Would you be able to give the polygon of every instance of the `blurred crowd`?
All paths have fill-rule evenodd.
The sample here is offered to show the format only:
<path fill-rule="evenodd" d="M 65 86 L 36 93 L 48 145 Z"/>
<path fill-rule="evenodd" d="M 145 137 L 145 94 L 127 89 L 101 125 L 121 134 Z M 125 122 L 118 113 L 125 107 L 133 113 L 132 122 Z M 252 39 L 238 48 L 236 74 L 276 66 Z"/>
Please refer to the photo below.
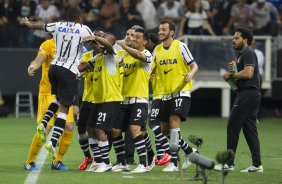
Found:
<path fill-rule="evenodd" d="M 157 27 L 160 20 L 167 18 L 173 19 L 177 25 L 177 36 L 188 35 L 229 35 L 233 34 L 234 28 L 243 27 L 253 30 L 254 35 L 265 35 L 278 36 L 281 26 L 282 2 L 275 0 L 177 0 L 0 0 L 0 47 L 38 47 L 47 37 L 46 33 L 41 31 L 34 31 L 26 27 L 19 25 L 19 21 L 20 17 L 27 17 L 31 20 L 47 23 L 65 19 L 64 14 L 69 7 L 78 6 L 84 11 L 83 23 L 87 25 L 93 30 L 98 27 L 114 34 L 120 39 L 124 37 L 125 32 L 127 28 L 137 24 L 145 27 L 146 31 L 157 32 Z"/>

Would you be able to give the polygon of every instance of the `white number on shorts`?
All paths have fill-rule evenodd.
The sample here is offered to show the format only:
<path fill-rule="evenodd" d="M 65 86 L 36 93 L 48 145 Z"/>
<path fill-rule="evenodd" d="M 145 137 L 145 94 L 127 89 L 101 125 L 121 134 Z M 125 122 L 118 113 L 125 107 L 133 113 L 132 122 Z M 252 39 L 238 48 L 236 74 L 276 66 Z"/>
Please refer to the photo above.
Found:
<path fill-rule="evenodd" d="M 175 102 L 176 103 L 176 107 L 181 107 L 182 99 L 176 99 Z"/>
<path fill-rule="evenodd" d="M 152 109 L 151 116 L 153 117 L 157 117 L 158 113 L 159 113 L 159 109 Z"/>
<path fill-rule="evenodd" d="M 98 117 L 98 121 L 102 121 L 105 122 L 106 117 L 106 113 L 99 112 Z"/>
<path fill-rule="evenodd" d="M 141 118 L 142 109 L 141 111 L 141 109 L 137 109 L 137 117 Z"/>

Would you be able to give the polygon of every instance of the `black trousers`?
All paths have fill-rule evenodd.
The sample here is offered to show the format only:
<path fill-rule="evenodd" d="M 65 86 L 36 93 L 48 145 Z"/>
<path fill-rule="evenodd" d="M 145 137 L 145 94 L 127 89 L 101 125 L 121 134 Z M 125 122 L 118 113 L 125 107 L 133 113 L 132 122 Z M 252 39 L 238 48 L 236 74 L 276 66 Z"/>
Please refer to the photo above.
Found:
<path fill-rule="evenodd" d="M 261 166 L 260 145 L 256 124 L 257 116 L 259 108 L 261 97 L 260 91 L 256 89 L 245 89 L 247 90 L 238 91 L 231 112 L 228 123 L 227 130 L 227 148 L 232 150 L 236 153 L 239 137 L 241 129 L 243 129 L 243 133 L 244 135 L 252 155 L 252 161 L 254 166 Z M 234 165 L 234 159 L 227 164 L 230 165 Z"/>

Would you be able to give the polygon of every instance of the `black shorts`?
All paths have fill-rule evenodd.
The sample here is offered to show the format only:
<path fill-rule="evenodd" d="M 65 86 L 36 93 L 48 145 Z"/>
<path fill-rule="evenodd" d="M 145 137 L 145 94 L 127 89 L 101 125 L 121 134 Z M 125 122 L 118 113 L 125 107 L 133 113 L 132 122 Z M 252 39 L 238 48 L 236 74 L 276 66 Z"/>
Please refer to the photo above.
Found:
<path fill-rule="evenodd" d="M 177 97 L 170 100 L 162 101 L 162 105 L 158 116 L 157 119 L 162 122 L 169 122 L 169 117 L 172 115 L 179 115 L 181 121 L 185 121 L 187 116 L 188 116 L 189 111 L 191 102 L 191 98 L 189 97 Z"/>
<path fill-rule="evenodd" d="M 93 127 L 96 129 L 98 129 L 106 131 L 111 131 L 113 124 L 116 120 L 118 115 L 119 115 L 120 106 L 120 102 L 108 102 L 104 103 L 96 104 L 96 109 L 93 111 L 96 111 L 96 115 L 94 115 L 94 119 L 96 116 L 96 120 L 95 121 L 91 121 L 91 127 Z"/>
<path fill-rule="evenodd" d="M 74 73 L 67 69 L 63 67 L 55 65 L 51 65 L 49 69 L 48 77 L 52 87 L 51 92 L 52 94 L 56 95 L 57 100 L 63 105 L 67 107 L 69 107 L 74 104 L 75 95 L 77 88 L 77 83 L 76 76 Z"/>
<path fill-rule="evenodd" d="M 76 124 L 77 126 L 86 127 L 87 127 L 89 117 L 90 117 L 91 110 L 94 105 L 93 103 L 83 101 L 80 107 L 79 114 L 79 118 Z"/>
<path fill-rule="evenodd" d="M 89 116 L 87 120 L 87 126 L 93 128 L 96 126 L 97 118 L 97 104 L 93 104 L 90 111 Z"/>
<path fill-rule="evenodd" d="M 121 106 L 119 114 L 113 126 L 113 128 L 118 129 L 122 129 L 124 132 L 128 127 L 130 125 L 139 125 L 144 128 L 142 128 L 143 131 L 145 127 L 146 129 L 146 121 L 148 113 L 148 104 L 144 103 L 135 103 L 133 104 L 121 104 Z"/>
<path fill-rule="evenodd" d="M 160 125 L 160 121 L 156 119 L 158 118 L 157 117 L 159 113 L 162 103 L 162 100 L 160 99 L 156 99 L 152 101 L 151 108 L 151 112 L 149 121 L 152 126 L 158 126 Z"/>

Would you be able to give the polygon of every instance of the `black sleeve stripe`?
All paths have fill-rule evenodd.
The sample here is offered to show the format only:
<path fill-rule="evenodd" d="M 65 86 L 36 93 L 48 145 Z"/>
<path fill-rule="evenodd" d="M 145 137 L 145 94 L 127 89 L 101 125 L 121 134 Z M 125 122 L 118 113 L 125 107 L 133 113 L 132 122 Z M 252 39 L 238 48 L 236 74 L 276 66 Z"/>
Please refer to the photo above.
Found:
<path fill-rule="evenodd" d="M 188 65 L 190 65 L 196 61 L 194 60 L 193 60 L 189 62 Z"/>
<path fill-rule="evenodd" d="M 44 29 L 45 32 L 49 32 L 47 30 L 47 24 L 45 24 Z"/>
<path fill-rule="evenodd" d="M 188 49 L 189 48 L 185 48 L 187 47 L 183 44 L 183 46 L 185 50 L 186 51 L 188 56 L 190 59 L 191 60 L 193 60 L 192 56 L 189 54 Z"/>
<path fill-rule="evenodd" d="M 187 60 L 185 58 L 183 53 L 181 53 L 183 58 L 187 64 L 188 64 Z"/>
<path fill-rule="evenodd" d="M 51 24 L 45 24 L 46 28 L 47 27 L 55 26 L 55 23 Z"/>
<path fill-rule="evenodd" d="M 86 29 L 91 36 L 92 34 L 92 33 L 89 29 L 89 28 L 85 26 Z"/>
<path fill-rule="evenodd" d="M 243 66 L 251 66 L 255 67 L 255 65 L 253 64 L 246 64 Z"/>

